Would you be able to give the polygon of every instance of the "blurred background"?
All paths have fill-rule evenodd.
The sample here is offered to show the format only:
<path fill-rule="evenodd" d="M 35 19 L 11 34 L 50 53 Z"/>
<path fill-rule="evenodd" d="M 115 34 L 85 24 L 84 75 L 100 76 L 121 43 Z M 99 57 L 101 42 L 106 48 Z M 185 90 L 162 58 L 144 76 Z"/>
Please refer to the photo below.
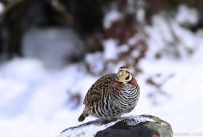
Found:
<path fill-rule="evenodd" d="M 202 83 L 203 79 L 203 1 L 199 0 L 81 0 L 0 0 L 0 130 L 0 137 L 25 137 L 23 136 L 33 137 L 57 136 L 60 132 L 66 128 L 80 124 L 77 120 L 84 107 L 82 103 L 85 95 L 90 86 L 100 77 L 109 73 L 116 73 L 120 66 L 127 66 L 135 76 L 141 89 L 141 95 L 137 106 L 129 115 L 134 115 L 149 114 L 154 115 L 170 123 L 174 132 L 174 136 L 203 136 L 203 105 L 202 101 L 203 91 Z M 95 119 L 91 117 L 85 120 L 85 122 Z"/>

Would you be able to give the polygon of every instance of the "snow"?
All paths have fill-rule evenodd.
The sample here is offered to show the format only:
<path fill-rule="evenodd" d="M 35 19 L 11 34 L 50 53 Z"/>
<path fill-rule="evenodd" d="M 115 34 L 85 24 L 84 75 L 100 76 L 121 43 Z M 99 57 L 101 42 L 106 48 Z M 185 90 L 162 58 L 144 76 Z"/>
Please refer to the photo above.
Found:
<path fill-rule="evenodd" d="M 53 68 L 53 66 L 56 68 L 63 66 L 65 65 L 63 64 L 67 64 L 67 60 L 68 56 L 67 55 L 73 56 L 75 57 L 82 56 L 84 50 L 84 46 L 82 41 L 78 35 L 72 30 L 70 28 L 64 27 L 56 27 L 42 28 L 44 29 L 32 27 L 34 28 L 29 29 L 24 35 L 23 40 L 23 52 L 26 57 L 34 58 L 38 58 L 44 61 L 45 65 Z"/>
<path fill-rule="evenodd" d="M 41 136 L 49 136 L 60 133 L 62 129 L 64 129 L 69 126 L 72 126 L 72 123 L 77 123 L 71 116 L 78 116 L 82 108 L 74 110 L 68 109 L 68 100 L 67 89 L 73 92 L 77 92 L 82 90 L 87 91 L 89 87 L 88 83 L 92 83 L 95 79 L 88 76 L 82 71 L 80 72 L 79 66 L 74 66 L 66 67 L 59 71 L 54 71 L 44 67 L 43 66 L 41 61 L 36 59 L 14 59 L 2 65 L 0 69 L 1 74 L 0 77 L 1 81 L 5 81 L 4 82 L 1 87 L 0 98 L 1 96 L 0 119 L 0 125 L 1 129 L 0 134 L 2 136 Z M 80 81 L 82 77 L 86 77 L 82 80 L 87 82 L 75 82 L 78 80 Z M 12 133 L 8 131 L 12 129 Z"/>
<path fill-rule="evenodd" d="M 122 17 L 121 12 L 120 14 L 117 10 L 113 9 L 107 13 L 104 18 L 104 26 L 105 28 L 109 28 L 114 21 L 120 19 Z"/>
<path fill-rule="evenodd" d="M 105 129 L 113 125 L 117 122 L 121 120 L 127 119 L 127 121 L 128 125 L 133 126 L 134 126 L 140 123 L 140 122 L 144 122 L 148 121 L 155 122 L 154 120 L 143 116 L 126 116 L 121 118 L 116 121 L 106 124 L 102 124 L 101 121 L 97 120 L 93 121 L 90 122 L 92 123 L 87 123 L 83 125 L 78 126 L 78 128 L 76 125 L 76 128 L 71 128 L 66 130 L 57 137 L 76 137 L 74 136 L 81 137 L 85 136 L 88 137 L 94 137 L 98 131 L 104 130 Z M 128 119 L 134 119 L 134 121 L 128 121 Z"/>
<path fill-rule="evenodd" d="M 178 11 L 175 18 L 177 22 L 181 24 L 185 24 L 185 23 L 189 25 L 191 24 L 195 24 L 198 20 L 199 16 L 198 18 L 198 14 L 196 10 L 195 9 L 191 9 L 185 5 L 180 5 L 178 9 Z"/>
<path fill-rule="evenodd" d="M 75 137 L 77 135 L 79 137 L 85 136 L 89 137 L 93 137 L 97 132 L 98 131 L 103 130 L 116 123 L 117 122 L 112 122 L 108 124 L 101 125 L 101 121 L 100 123 L 97 123 L 86 126 L 81 126 L 80 128 L 70 129 L 71 130 L 69 133 L 69 130 L 66 131 L 59 136 L 60 137 L 66 136 L 71 137 Z"/>
<path fill-rule="evenodd" d="M 149 46 L 150 49 L 147 55 L 149 58 L 153 58 L 154 54 L 155 54 L 161 51 L 164 52 L 163 56 L 173 55 L 170 57 L 173 57 L 176 52 L 179 52 L 182 57 L 187 58 L 188 54 L 188 50 L 196 49 L 199 48 L 200 42 L 202 42 L 202 37 L 199 37 L 198 34 L 195 34 L 181 26 L 179 23 L 174 20 L 167 18 L 166 18 L 162 15 L 155 15 L 152 20 L 152 26 L 146 26 L 145 29 L 146 33 L 150 36 L 148 40 L 147 39 Z M 177 48 L 173 48 L 174 45 Z M 170 47 L 171 45 L 171 49 Z"/>
<path fill-rule="evenodd" d="M 103 70 L 104 66 L 103 67 L 104 59 L 103 53 L 99 52 L 97 52 L 95 53 L 86 55 L 85 60 L 89 66 L 90 71 L 94 73 L 94 74 L 98 74 Z"/>
<path fill-rule="evenodd" d="M 106 40 L 103 42 L 104 46 L 104 50 L 105 48 L 104 53 L 104 58 L 107 60 L 116 59 L 117 58 L 116 53 L 117 55 L 116 51 L 117 47 L 117 42 L 115 40 L 111 39 L 107 40 Z"/>
<path fill-rule="evenodd" d="M 203 58 L 203 36 L 193 33 L 182 27 L 178 21 L 171 19 L 169 21 L 164 19 L 163 15 L 156 15 L 153 20 L 152 26 L 146 26 L 145 31 L 148 35 L 147 43 L 151 46 L 146 56 L 138 65 L 144 72 L 137 76 L 136 78 L 141 89 L 141 95 L 137 106 L 129 115 L 135 115 L 148 114 L 156 116 L 166 121 L 171 124 L 174 135 L 188 136 L 181 133 L 199 133 L 199 136 L 203 136 L 203 122 L 202 124 L 203 115 L 202 111 L 203 105 L 202 101 L 203 91 L 202 81 L 203 75 L 203 66 L 202 62 Z M 81 124 L 77 120 L 84 107 L 81 102 L 79 106 L 74 109 L 69 106 L 72 102 L 69 102 L 68 90 L 72 93 L 81 93 L 83 98 L 89 88 L 100 76 L 92 76 L 83 65 L 83 63 L 71 64 L 66 65 L 59 69 L 50 69 L 43 60 L 33 57 L 27 57 L 25 58 L 15 58 L 7 62 L 1 64 L 0 69 L 0 136 L 5 137 L 21 137 L 28 136 L 30 137 L 59 136 L 61 131 L 67 128 Z M 95 69 L 94 72 L 100 72 L 103 67 L 103 62 L 107 59 L 112 59 L 118 57 L 113 53 L 118 53 L 126 50 L 125 46 L 117 46 L 115 41 L 111 40 L 105 40 L 104 53 L 100 52 L 89 54 L 84 59 L 91 65 L 89 69 Z M 156 52 L 165 48 L 167 44 L 174 40 L 172 32 L 182 41 L 177 43 L 183 48 L 178 49 L 184 56 L 182 59 L 176 60 L 170 57 L 169 54 L 164 54 L 164 58 L 157 60 L 152 57 Z M 146 79 L 151 75 L 157 83 L 161 83 L 168 75 L 174 75 L 160 87 L 168 95 L 166 96 L 155 92 L 155 88 L 146 83 Z M 120 16 L 117 12 L 113 12 L 106 17 L 107 27 L 111 24 L 112 20 L 108 16 L 115 16 L 114 19 Z M 109 66 L 111 73 L 116 73 L 118 68 L 123 65 L 122 61 L 115 65 Z M 194 55 L 188 56 L 184 48 L 185 46 L 189 48 L 195 49 Z M 153 101 L 157 102 L 157 105 L 153 105 L 152 99 L 147 95 L 150 93 L 156 93 L 156 96 L 153 96 Z M 86 128 L 91 133 L 97 129 L 97 125 Z M 91 117 L 88 117 L 84 122 L 95 119 Z M 186 7 L 180 10 L 188 10 Z M 137 41 L 131 39 L 131 42 Z M 180 16 L 187 11 L 181 13 Z M 100 127 L 105 129 L 105 126 Z M 135 50 L 133 53 L 137 54 Z M 160 74 L 160 76 L 155 75 Z"/>

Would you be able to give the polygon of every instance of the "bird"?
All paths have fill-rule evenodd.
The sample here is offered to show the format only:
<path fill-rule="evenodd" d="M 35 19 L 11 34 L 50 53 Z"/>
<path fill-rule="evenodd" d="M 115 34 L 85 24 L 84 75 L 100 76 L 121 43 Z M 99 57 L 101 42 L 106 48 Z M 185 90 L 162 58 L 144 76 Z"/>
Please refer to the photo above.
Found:
<path fill-rule="evenodd" d="M 138 85 L 137 81 L 130 72 L 128 68 L 124 66 L 123 66 L 119 68 L 117 73 L 113 73 L 105 75 L 97 80 L 89 89 L 84 99 L 83 103 L 85 106 L 81 115 L 79 116 L 78 121 L 80 122 L 84 121 L 85 118 L 89 116 L 93 116 L 99 119 L 101 119 L 102 123 L 108 123 L 116 120 L 121 117 L 122 114 L 128 113 L 132 111 L 135 107 L 136 106 L 140 96 L 140 89 Z"/>

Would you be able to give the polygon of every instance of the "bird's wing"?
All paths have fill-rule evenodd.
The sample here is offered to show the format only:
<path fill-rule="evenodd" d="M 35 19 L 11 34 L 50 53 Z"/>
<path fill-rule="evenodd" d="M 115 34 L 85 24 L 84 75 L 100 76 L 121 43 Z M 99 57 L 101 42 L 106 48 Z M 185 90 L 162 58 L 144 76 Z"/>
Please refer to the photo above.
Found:
<path fill-rule="evenodd" d="M 110 84 L 112 83 L 114 78 L 115 78 L 116 74 L 110 74 L 106 75 L 97 80 L 90 88 L 87 93 L 84 100 L 83 104 L 84 104 L 89 107 L 92 107 L 99 102 L 102 98 L 103 94 L 106 94 L 104 93 L 109 92 L 112 85 Z"/>

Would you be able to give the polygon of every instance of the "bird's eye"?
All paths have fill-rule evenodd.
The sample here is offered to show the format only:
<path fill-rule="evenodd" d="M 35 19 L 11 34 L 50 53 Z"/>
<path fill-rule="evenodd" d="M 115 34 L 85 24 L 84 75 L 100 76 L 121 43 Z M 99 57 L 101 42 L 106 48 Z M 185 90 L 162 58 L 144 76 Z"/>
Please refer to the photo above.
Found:
<path fill-rule="evenodd" d="M 130 76 L 129 73 L 128 76 L 124 79 L 127 80 L 131 77 Z"/>

